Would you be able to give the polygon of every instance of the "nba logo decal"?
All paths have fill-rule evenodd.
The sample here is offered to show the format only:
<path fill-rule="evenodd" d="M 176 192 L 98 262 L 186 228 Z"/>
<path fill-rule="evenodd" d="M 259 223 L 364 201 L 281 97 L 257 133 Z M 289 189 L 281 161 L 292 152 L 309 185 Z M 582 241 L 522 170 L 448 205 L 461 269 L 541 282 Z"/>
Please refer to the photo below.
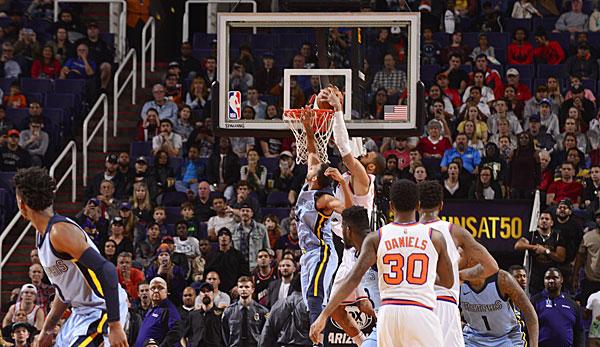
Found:
<path fill-rule="evenodd" d="M 228 119 L 231 120 L 240 120 L 241 118 L 241 95 L 240 91 L 229 91 L 228 94 Z"/>

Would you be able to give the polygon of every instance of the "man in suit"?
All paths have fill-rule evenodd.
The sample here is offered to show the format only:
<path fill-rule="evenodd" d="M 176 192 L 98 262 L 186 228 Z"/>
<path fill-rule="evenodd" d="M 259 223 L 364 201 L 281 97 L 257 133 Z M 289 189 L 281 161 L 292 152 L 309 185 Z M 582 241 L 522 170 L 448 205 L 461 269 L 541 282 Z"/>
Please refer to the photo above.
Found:
<path fill-rule="evenodd" d="M 287 258 L 283 258 L 279 263 L 278 268 L 280 275 L 278 279 L 273 281 L 269 284 L 268 291 L 267 307 L 270 308 L 274 305 L 277 300 L 283 299 L 292 293 L 292 289 L 290 285 L 294 276 L 296 273 L 296 265 L 291 259 Z"/>

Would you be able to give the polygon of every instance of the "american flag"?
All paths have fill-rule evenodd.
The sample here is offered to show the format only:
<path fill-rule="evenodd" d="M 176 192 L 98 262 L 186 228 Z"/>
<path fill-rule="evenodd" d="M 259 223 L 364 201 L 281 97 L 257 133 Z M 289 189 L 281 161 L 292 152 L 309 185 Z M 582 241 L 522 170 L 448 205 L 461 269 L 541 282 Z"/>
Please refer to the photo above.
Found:
<path fill-rule="evenodd" d="M 384 120 L 395 121 L 408 121 L 408 110 L 407 105 L 384 105 Z"/>

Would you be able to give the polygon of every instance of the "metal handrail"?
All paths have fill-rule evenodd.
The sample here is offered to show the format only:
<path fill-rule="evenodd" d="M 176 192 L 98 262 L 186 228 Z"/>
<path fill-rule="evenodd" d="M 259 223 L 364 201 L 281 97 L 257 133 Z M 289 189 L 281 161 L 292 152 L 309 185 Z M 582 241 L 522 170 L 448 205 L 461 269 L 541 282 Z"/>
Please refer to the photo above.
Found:
<path fill-rule="evenodd" d="M 51 167 L 49 171 L 50 176 L 54 177 L 55 170 L 60 165 L 67 154 L 71 151 L 71 163 L 69 167 L 57 183 L 56 188 L 57 192 L 71 173 L 72 193 L 72 202 L 76 202 L 76 191 L 77 187 L 76 182 L 77 154 L 76 145 L 75 141 L 70 141 Z M 23 239 L 32 227 L 32 223 L 30 221 L 23 230 L 15 242 L 8 251 L 5 256 L 2 255 L 3 243 L 6 238 L 18 222 L 22 216 L 20 212 L 17 212 L 7 227 L 2 232 L 0 235 L 0 293 L 3 271 L 3 269 L 6 264 Z"/>
<path fill-rule="evenodd" d="M 155 43 L 156 45 L 155 28 L 156 26 L 154 17 L 150 16 L 148 20 L 144 26 L 142 30 L 142 40 L 141 63 L 141 87 L 145 89 L 146 83 L 146 52 L 149 47 L 150 49 L 150 71 L 153 72 L 155 71 Z M 146 35 L 148 27 L 152 28 L 149 42 L 147 42 L 147 35 Z"/>
<path fill-rule="evenodd" d="M 126 48 L 126 30 L 127 4 L 126 0 L 54 0 L 54 22 L 58 22 L 59 8 L 59 2 L 68 3 L 120 3 L 122 6 L 122 11 L 119 16 L 119 27 L 117 47 L 116 48 L 117 52 L 116 56 L 118 61 L 122 61 Z"/>
<path fill-rule="evenodd" d="M 82 178 L 84 187 L 87 186 L 88 160 L 88 148 L 101 126 L 103 127 L 103 132 L 102 136 L 103 142 L 103 152 L 107 153 L 108 119 L 109 112 L 108 101 L 108 97 L 104 92 L 98 99 L 97 101 L 86 117 L 83 124 L 83 139 L 82 148 L 83 161 L 82 159 L 83 167 L 83 171 Z M 101 104 L 103 109 L 103 114 L 98 123 L 90 135 L 88 137 L 88 131 L 89 123 L 100 106 Z"/>
<path fill-rule="evenodd" d="M 257 14 L 257 2 L 254 0 L 187 0 L 185 3 L 185 10 L 183 18 L 183 25 L 182 42 L 186 42 L 189 41 L 189 8 L 190 4 L 219 4 L 232 3 L 236 4 L 241 3 L 248 3 L 252 4 L 252 12 Z M 256 28 L 253 28 L 253 33 L 256 34 Z M 209 24 L 207 20 L 207 27 Z"/>
<path fill-rule="evenodd" d="M 136 105 L 137 77 L 137 55 L 135 49 L 130 49 L 130 50 L 122 62 L 120 66 L 116 72 L 113 79 L 114 80 L 113 95 L 113 136 L 116 137 L 117 135 L 118 109 L 118 99 L 121 95 L 125 89 L 129 81 L 132 80 L 132 104 Z M 128 76 L 119 89 L 118 83 L 120 74 L 129 61 L 132 58 L 132 69 Z"/>

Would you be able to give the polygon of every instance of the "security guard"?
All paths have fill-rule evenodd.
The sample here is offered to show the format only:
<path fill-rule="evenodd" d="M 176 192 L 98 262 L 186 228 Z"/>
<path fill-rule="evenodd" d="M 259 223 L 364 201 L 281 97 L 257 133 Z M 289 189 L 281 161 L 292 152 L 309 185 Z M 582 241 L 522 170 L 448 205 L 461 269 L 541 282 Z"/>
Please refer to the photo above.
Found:
<path fill-rule="evenodd" d="M 239 301 L 229 306 L 224 312 L 222 323 L 224 337 L 227 346 L 234 347 L 257 347 L 260 339 L 261 332 L 268 316 L 268 309 L 254 301 L 252 297 L 255 288 L 251 277 L 243 276 L 238 279 L 237 284 L 239 296 Z"/>

